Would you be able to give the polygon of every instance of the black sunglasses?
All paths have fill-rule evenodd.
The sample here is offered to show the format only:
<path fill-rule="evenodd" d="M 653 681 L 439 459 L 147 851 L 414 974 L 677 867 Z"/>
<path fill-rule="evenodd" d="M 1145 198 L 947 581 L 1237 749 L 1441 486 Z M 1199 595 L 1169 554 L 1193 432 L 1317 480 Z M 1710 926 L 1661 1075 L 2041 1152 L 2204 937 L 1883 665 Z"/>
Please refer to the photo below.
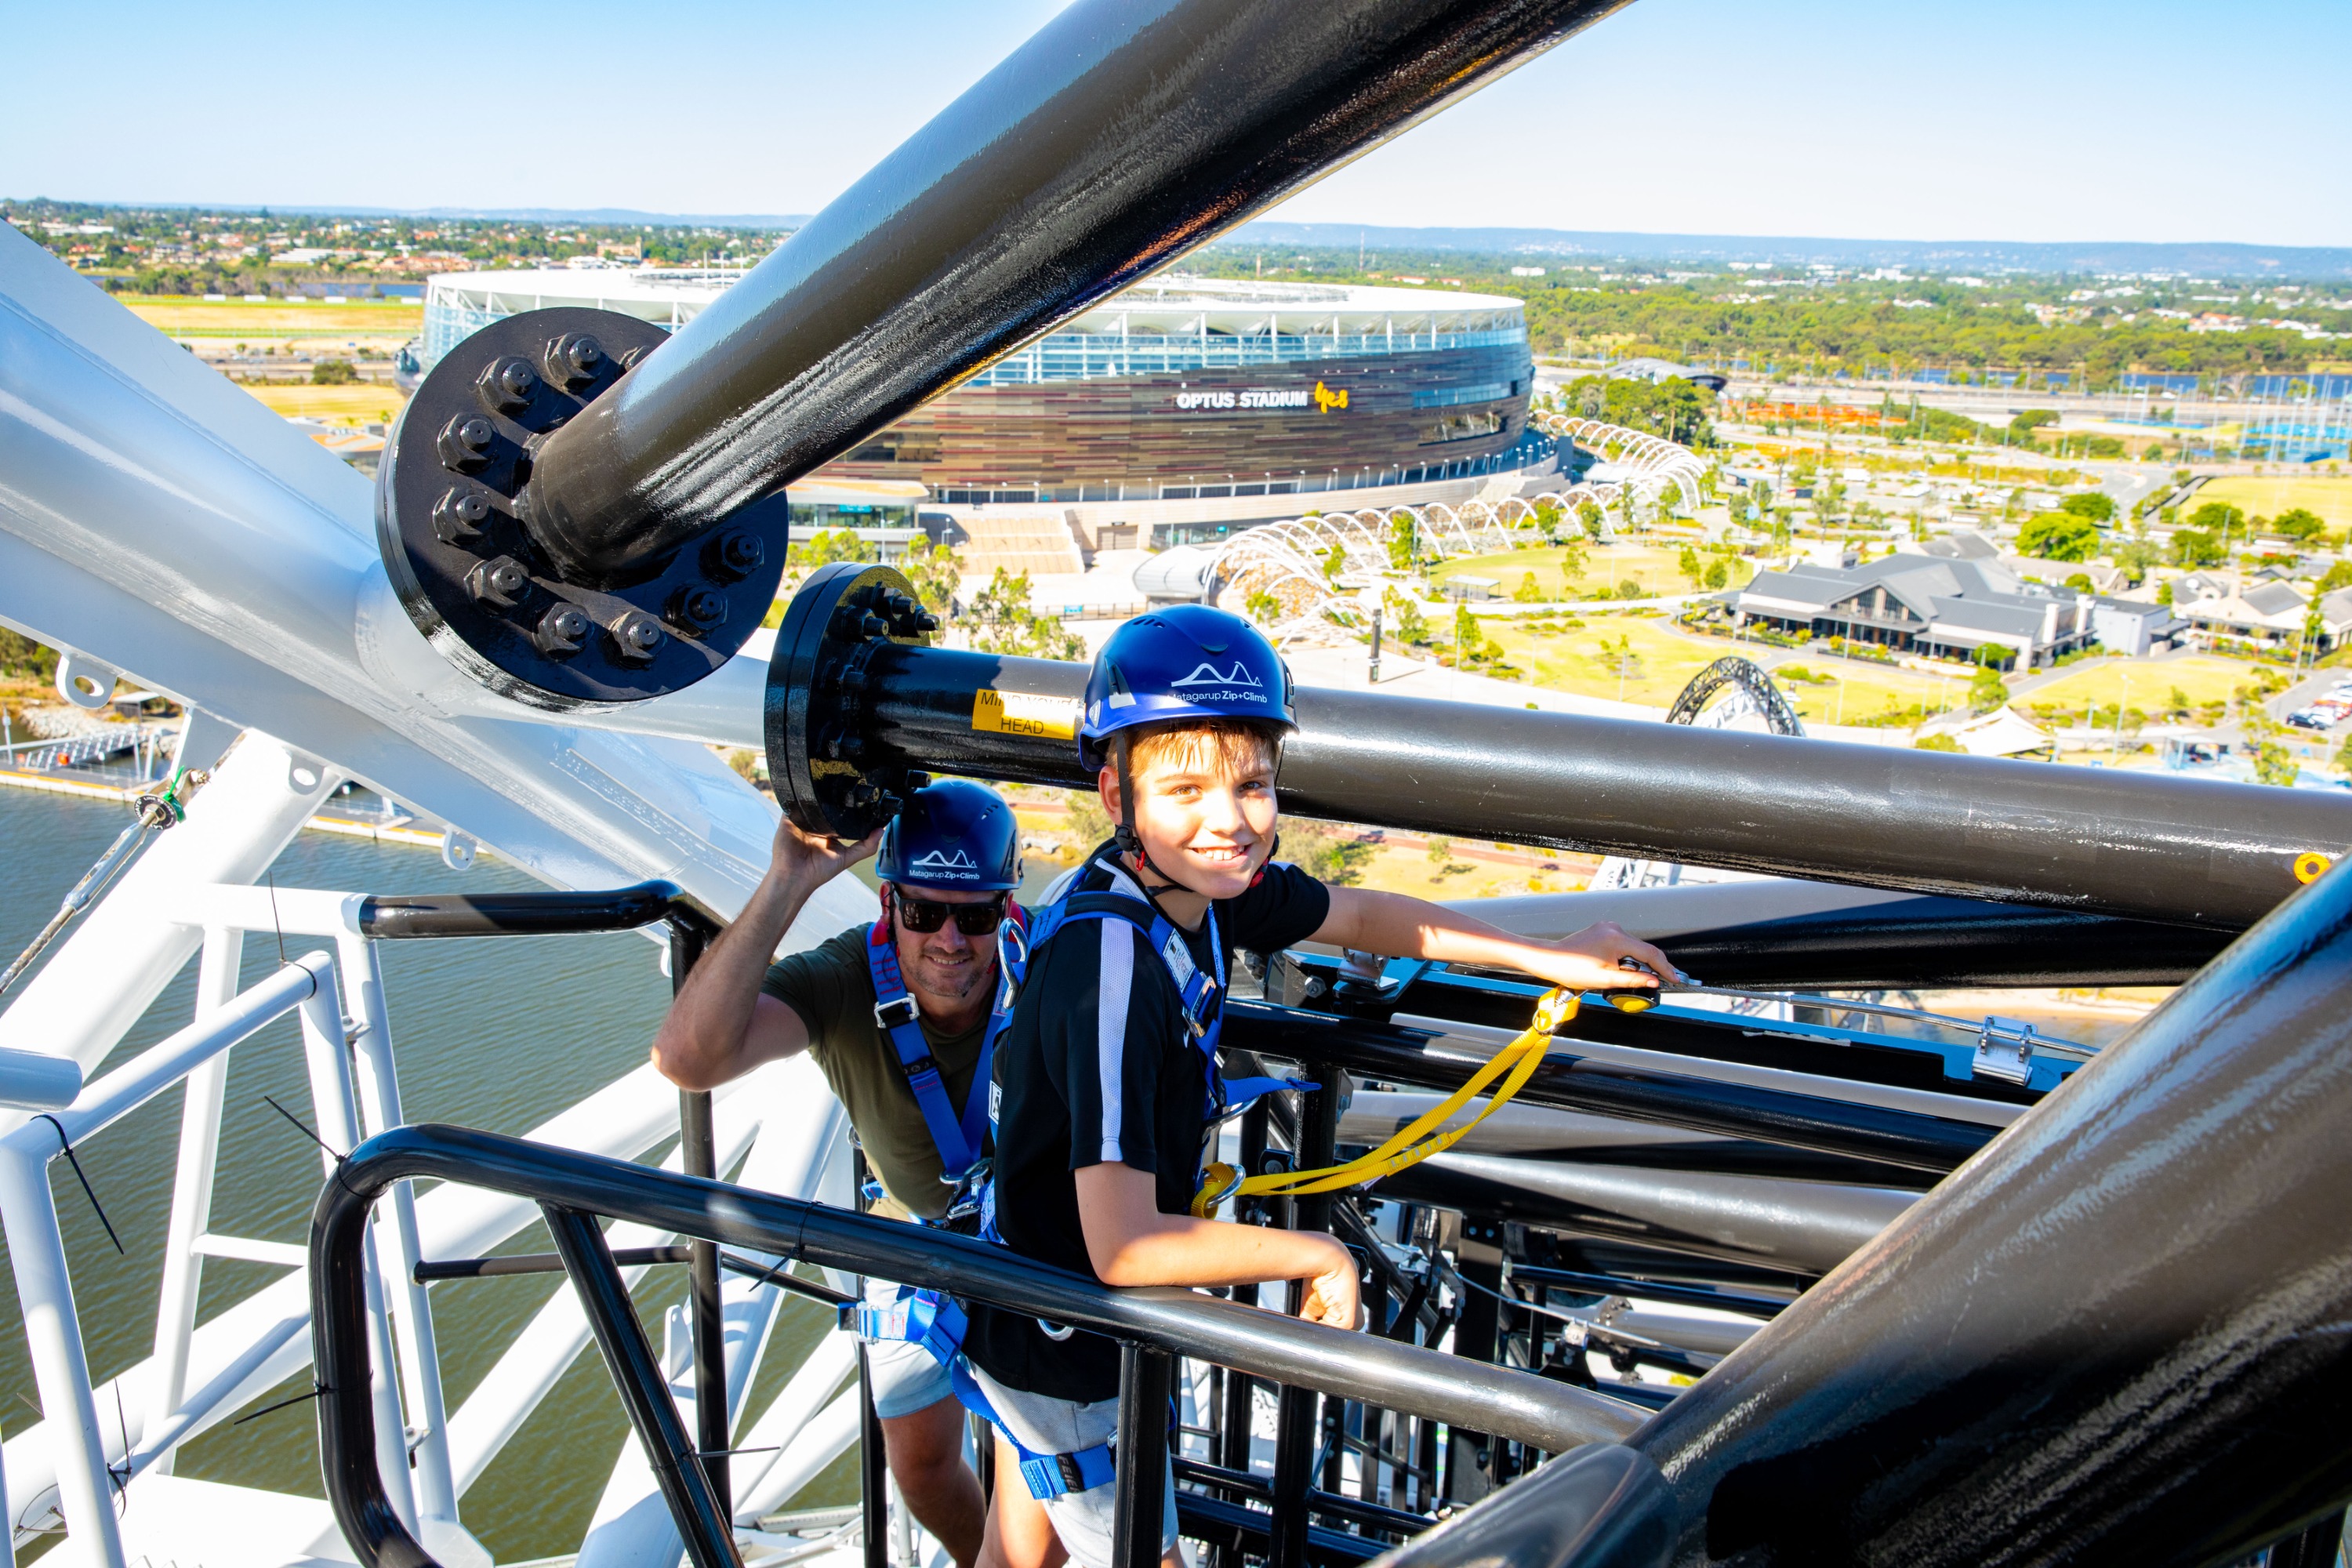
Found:
<path fill-rule="evenodd" d="M 899 889 L 893 895 L 897 920 L 913 933 L 929 934 L 940 931 L 951 914 L 960 931 L 971 937 L 994 932 L 1004 919 L 1009 894 L 1002 894 L 987 904 L 952 903 L 915 898 Z"/>

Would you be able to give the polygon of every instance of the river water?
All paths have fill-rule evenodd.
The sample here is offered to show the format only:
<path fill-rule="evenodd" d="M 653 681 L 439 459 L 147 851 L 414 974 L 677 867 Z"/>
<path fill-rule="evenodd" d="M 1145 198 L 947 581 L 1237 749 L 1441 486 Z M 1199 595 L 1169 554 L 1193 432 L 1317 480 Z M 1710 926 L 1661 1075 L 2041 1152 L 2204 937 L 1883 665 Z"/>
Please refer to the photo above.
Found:
<path fill-rule="evenodd" d="M 641 1063 L 668 996 L 655 942 L 629 934 L 382 944 L 404 1108 L 411 1118 L 521 1133 Z M 68 1169 L 52 1172 L 92 1373 L 102 1382 L 151 1352 L 182 1100 L 174 1089 L 79 1150 L 83 1168 L 127 1250 L 119 1258 Z M 628 1432 L 602 1363 L 590 1349 L 461 1500 L 462 1519 L 503 1563 L 573 1551 Z M 225 1234 L 302 1244 L 320 1176 L 317 1148 L 262 1101 L 265 1093 L 307 1116 L 308 1094 L 296 1026 L 289 1017 L 236 1048 L 229 1074 L 213 1228 Z M 0 962 L 20 951 L 128 818 L 124 805 L 0 787 L 0 848 L 5 847 L 7 896 L 0 900 Z M 378 893 L 510 890 L 541 884 L 487 855 L 467 872 L 450 871 L 431 849 L 304 831 L 277 861 L 276 885 Z M 433 1296 L 449 1408 L 454 1412 L 559 1283 L 552 1276 L 442 1283 Z M 321 1497 L 313 1406 L 306 1403 L 209 1433 L 181 1451 L 179 1474 Z M 13 1434 L 37 1419 L 37 1403 L 13 1284 L 0 1288 L 0 1429 Z M 756 1414 L 830 1321 L 830 1313 L 788 1297 L 749 1409 Z M 111 1058 L 112 1066 L 184 1026 L 193 1015 L 193 961 Z M 208 1258 L 199 1322 L 284 1275 L 278 1268 Z M 638 1296 L 657 1343 L 660 1309 L 683 1295 L 683 1269 L 652 1269 Z M 802 1494 L 799 1507 L 855 1500 L 854 1452 Z M 256 984 L 279 963 L 276 940 L 262 932 L 246 939 L 244 984 Z M 505 1249 L 547 1250 L 545 1233 L 534 1226 Z M 308 1371 L 252 1407 L 303 1392 Z M 320 945 L 316 939 L 288 938 L 292 955 Z"/>

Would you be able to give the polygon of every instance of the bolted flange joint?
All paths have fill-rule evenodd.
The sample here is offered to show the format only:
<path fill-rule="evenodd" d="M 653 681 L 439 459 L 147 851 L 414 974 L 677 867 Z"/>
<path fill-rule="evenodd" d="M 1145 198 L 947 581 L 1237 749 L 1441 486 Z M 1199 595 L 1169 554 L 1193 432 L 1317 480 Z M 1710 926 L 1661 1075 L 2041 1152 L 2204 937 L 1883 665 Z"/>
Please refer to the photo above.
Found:
<path fill-rule="evenodd" d="M 458 342 L 426 374 L 395 428 L 378 475 L 378 539 L 389 578 L 412 620 L 450 660 L 489 689 L 541 708 L 603 707 L 673 692 L 709 674 L 735 654 L 772 604 L 785 556 L 787 508 L 782 492 L 738 509 L 719 527 L 606 573 L 590 572 L 545 537 L 528 503 L 534 456 L 549 436 L 615 391 L 628 369 L 667 339 L 661 328 L 618 313 L 566 308 L 524 313 L 494 322 Z"/>

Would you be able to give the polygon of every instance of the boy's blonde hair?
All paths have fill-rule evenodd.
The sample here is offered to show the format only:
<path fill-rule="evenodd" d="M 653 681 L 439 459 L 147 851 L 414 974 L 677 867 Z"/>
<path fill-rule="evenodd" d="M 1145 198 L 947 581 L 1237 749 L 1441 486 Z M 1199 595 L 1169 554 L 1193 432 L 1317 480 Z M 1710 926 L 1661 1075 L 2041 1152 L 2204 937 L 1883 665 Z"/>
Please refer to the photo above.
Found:
<path fill-rule="evenodd" d="M 1242 720 L 1183 721 L 1139 730 L 1129 741 L 1129 766 L 1138 772 L 1160 763 L 1171 763 L 1180 767 L 1207 768 L 1213 765 L 1223 771 L 1279 768 L 1283 732 L 1276 726 Z"/>

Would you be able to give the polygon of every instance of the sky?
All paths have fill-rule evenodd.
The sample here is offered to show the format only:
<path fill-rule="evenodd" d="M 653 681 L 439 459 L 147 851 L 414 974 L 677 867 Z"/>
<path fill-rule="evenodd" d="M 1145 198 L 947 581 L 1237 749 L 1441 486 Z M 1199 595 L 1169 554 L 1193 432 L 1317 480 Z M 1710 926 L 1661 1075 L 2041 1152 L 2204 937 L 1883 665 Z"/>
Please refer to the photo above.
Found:
<path fill-rule="evenodd" d="M 2230 241 L 2352 247 L 2352 118 L 2340 113 L 2342 61 L 2352 58 L 2352 6 L 2340 0 L 2252 0 L 2229 8 L 2154 0 L 1916 5 L 1855 0 L 1641 0 L 1265 215 L 1300 221 L 1913 239 Z M 750 0 L 661 5 L 505 0 L 392 8 L 326 6 L 226 17 L 131 0 L 118 5 L 10 6 L 8 90 L 0 94 L 0 195 L 205 205 L 625 208 L 664 213 L 778 214 L 815 211 L 1058 10 L 1053 0 Z"/>

